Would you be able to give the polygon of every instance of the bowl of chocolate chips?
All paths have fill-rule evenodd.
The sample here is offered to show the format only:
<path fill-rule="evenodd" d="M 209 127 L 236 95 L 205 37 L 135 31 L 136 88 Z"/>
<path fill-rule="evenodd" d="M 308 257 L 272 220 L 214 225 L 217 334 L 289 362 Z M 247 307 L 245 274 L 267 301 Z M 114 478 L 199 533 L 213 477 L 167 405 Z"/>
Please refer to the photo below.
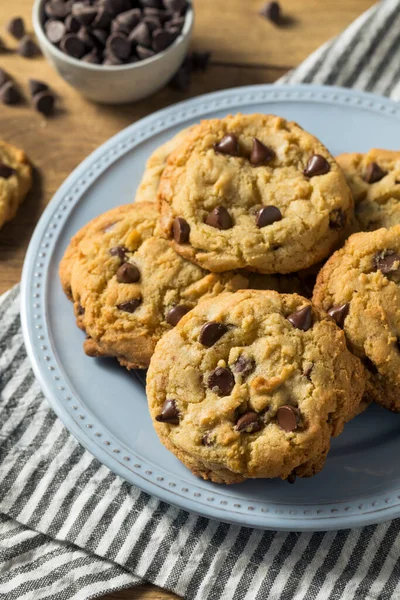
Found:
<path fill-rule="evenodd" d="M 59 74 L 86 97 L 100 103 L 118 104 L 136 101 L 145 98 L 166 85 L 182 64 L 187 53 L 194 22 L 193 8 L 190 0 L 35 0 L 33 11 L 33 23 L 35 32 L 43 53 Z"/>

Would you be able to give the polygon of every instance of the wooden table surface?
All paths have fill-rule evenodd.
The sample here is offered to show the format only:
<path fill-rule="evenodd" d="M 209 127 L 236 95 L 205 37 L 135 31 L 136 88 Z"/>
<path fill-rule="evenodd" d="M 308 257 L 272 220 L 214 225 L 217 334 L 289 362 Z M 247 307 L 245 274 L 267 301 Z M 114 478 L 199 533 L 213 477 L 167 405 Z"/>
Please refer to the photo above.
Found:
<path fill-rule="evenodd" d="M 43 58 L 27 60 L 13 53 L 0 54 L 0 66 L 13 76 L 29 98 L 27 91 L 27 81 L 29 77 L 45 81 L 58 93 L 58 108 L 55 116 L 47 120 L 32 110 L 29 101 L 17 107 L 0 106 L 0 129 L 2 138 L 23 148 L 35 166 L 34 187 L 14 220 L 4 226 L 0 232 L 0 294 L 19 281 L 23 261 L 32 232 L 41 213 L 61 183 L 84 158 L 108 138 L 129 124 L 154 111 L 183 99 L 219 89 L 250 84 L 273 82 L 290 68 L 299 64 L 304 58 L 325 41 L 337 34 L 361 13 L 373 4 L 375 0 L 282 0 L 283 11 L 290 19 L 290 25 L 279 29 L 259 16 L 258 12 L 264 0 L 195 0 L 196 22 L 192 47 L 196 50 L 208 50 L 212 52 L 211 66 L 206 73 L 194 75 L 190 90 L 184 93 L 167 89 L 140 103 L 119 107 L 94 105 L 84 99 L 57 76 Z M 177 598 L 173 594 L 160 590 L 150 584 L 106 596 L 102 600 L 158 600 Z M 31 28 L 30 14 L 33 0 L 15 0 L 0 3 L 0 28 L 13 16 L 23 16 Z M 4 33 L 4 38 L 11 49 L 16 44 Z"/>

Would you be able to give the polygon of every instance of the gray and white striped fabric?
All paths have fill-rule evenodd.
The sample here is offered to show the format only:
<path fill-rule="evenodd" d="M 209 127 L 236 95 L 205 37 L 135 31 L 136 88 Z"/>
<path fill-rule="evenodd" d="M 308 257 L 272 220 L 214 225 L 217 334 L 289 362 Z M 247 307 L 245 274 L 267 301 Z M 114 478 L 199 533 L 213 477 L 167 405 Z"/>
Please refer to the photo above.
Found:
<path fill-rule="evenodd" d="M 17 286 L 0 299 L 0 600 L 85 600 L 147 580 L 192 600 L 327 600 L 350 599 L 387 600 L 400 597 L 400 520 L 356 530 L 324 533 L 294 533 L 262 532 L 207 520 L 172 507 L 141 492 L 111 473 L 79 445 L 53 413 L 35 381 L 23 344 L 19 316 L 19 290 Z M 400 91 L 400 0 L 386 0 L 369 10 L 336 39 L 326 44 L 294 71 L 283 78 L 284 83 L 310 82 L 349 86 L 398 97 Z"/>

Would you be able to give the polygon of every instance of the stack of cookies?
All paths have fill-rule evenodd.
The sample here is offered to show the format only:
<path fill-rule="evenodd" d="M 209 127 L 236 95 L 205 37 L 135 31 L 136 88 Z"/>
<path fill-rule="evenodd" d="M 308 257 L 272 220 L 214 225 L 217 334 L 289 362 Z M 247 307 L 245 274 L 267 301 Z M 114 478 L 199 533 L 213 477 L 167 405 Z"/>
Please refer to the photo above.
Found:
<path fill-rule="evenodd" d="M 400 384 L 400 213 L 396 194 L 400 170 L 400 154 L 373 150 L 369 155 L 344 155 L 336 161 L 318 140 L 295 124 L 274 115 L 238 115 L 202 122 L 181 132 L 150 157 L 134 203 L 114 208 L 86 225 L 72 240 L 59 267 L 64 291 L 73 302 L 78 326 L 86 332 L 85 353 L 93 357 L 114 356 L 126 368 L 148 368 L 147 391 L 150 412 L 161 442 L 198 476 L 220 483 L 235 483 L 250 478 L 281 478 L 290 481 L 317 473 L 324 465 L 331 439 L 372 400 L 400 412 L 397 388 Z"/>

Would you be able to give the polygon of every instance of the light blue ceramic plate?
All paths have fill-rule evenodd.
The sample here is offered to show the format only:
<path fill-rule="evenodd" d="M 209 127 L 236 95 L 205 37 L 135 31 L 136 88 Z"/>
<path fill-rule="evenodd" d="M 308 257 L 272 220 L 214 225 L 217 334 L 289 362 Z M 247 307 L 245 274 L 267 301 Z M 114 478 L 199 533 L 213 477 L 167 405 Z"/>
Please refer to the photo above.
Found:
<path fill-rule="evenodd" d="M 75 327 L 72 306 L 64 296 L 57 276 L 58 264 L 72 235 L 91 218 L 112 207 L 132 200 L 147 158 L 153 150 L 182 129 L 202 118 L 219 117 L 239 111 L 273 113 L 295 120 L 322 140 L 334 154 L 346 151 L 367 151 L 371 146 L 398 149 L 400 145 L 400 106 L 392 101 L 370 95 L 337 88 L 306 86 L 270 86 L 266 85 L 234 89 L 204 96 L 167 108 L 132 125 L 108 141 L 81 164 L 63 184 L 45 211 L 34 233 L 25 261 L 22 285 L 22 321 L 26 345 L 36 375 L 49 402 L 67 427 L 88 450 L 113 471 L 145 491 L 165 501 L 207 517 L 249 526 L 282 530 L 323 530 L 361 526 L 400 516 L 400 417 L 375 406 L 349 424 L 342 435 L 334 441 L 324 471 L 312 479 L 298 480 L 293 486 L 281 481 L 252 481 L 232 486 L 220 486 L 197 479 L 162 446 L 153 430 L 147 409 L 145 392 L 139 381 L 112 361 L 87 358 L 82 351 L 83 333 Z"/>

